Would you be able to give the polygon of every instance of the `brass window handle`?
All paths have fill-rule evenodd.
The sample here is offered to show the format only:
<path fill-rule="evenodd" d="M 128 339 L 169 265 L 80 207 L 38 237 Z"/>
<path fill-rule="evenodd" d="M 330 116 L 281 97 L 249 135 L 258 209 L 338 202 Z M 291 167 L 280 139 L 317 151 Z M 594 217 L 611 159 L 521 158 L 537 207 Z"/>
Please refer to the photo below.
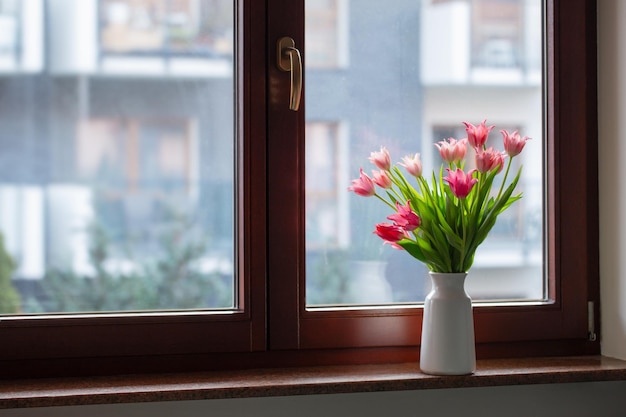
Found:
<path fill-rule="evenodd" d="M 299 109 L 301 99 L 302 87 L 302 61 L 300 52 L 295 46 L 295 41 L 289 37 L 282 37 L 277 44 L 277 65 L 279 69 L 285 72 L 290 72 L 291 77 L 289 109 L 295 111 Z"/>

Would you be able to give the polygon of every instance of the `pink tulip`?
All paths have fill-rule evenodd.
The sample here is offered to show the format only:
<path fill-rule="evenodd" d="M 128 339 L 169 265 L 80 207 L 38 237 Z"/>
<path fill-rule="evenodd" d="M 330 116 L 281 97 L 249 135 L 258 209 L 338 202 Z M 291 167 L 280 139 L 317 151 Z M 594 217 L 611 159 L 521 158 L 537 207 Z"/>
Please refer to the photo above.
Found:
<path fill-rule="evenodd" d="M 407 201 L 405 205 L 403 206 L 396 202 L 397 213 L 391 215 L 386 218 L 392 220 L 396 225 L 401 227 L 407 231 L 412 231 L 418 228 L 421 224 L 421 220 L 419 216 L 412 210 L 410 205 L 410 201 Z"/>
<path fill-rule="evenodd" d="M 403 157 L 402 161 L 399 165 L 404 167 L 408 173 L 417 178 L 422 175 L 422 163 L 420 159 L 420 155 L 421 154 L 417 153 L 413 156 L 408 155 Z"/>
<path fill-rule="evenodd" d="M 521 153 L 526 143 L 530 138 L 526 136 L 522 137 L 521 138 L 517 130 L 511 134 L 504 130 L 501 130 L 501 134 L 503 135 L 504 143 L 504 147 L 507 154 L 511 157 L 516 156 Z"/>
<path fill-rule="evenodd" d="M 497 151 L 492 147 L 488 149 L 483 151 L 479 150 L 476 154 L 476 166 L 479 172 L 483 173 L 497 169 L 499 173 L 503 169 L 504 165 L 504 157 L 502 153 Z"/>
<path fill-rule="evenodd" d="M 448 177 L 442 179 L 449 184 L 450 188 L 455 196 L 461 199 L 465 198 L 471 191 L 473 187 L 479 180 L 472 178 L 473 173 L 477 170 L 472 170 L 466 174 L 458 167 L 455 172 L 447 168 L 445 169 L 448 171 Z"/>
<path fill-rule="evenodd" d="M 476 126 L 468 122 L 463 122 L 465 125 L 469 143 L 476 149 L 480 149 L 484 148 L 488 138 L 489 133 L 495 126 L 486 127 L 486 119 L 481 122 L 481 124 Z"/>
<path fill-rule="evenodd" d="M 403 228 L 397 225 L 386 223 L 379 223 L 381 224 L 376 224 L 374 233 L 384 240 L 386 242 L 391 243 L 395 243 L 407 237 L 406 232 Z"/>
<path fill-rule="evenodd" d="M 379 170 L 381 171 L 372 171 L 372 179 L 375 184 L 384 189 L 388 189 L 392 187 L 392 182 L 390 177 L 387 171 Z"/>
<path fill-rule="evenodd" d="M 466 154 L 466 147 L 467 139 L 457 140 L 453 138 L 448 138 L 448 142 L 442 141 L 435 145 L 438 149 L 441 156 L 443 160 L 449 164 L 458 163 L 464 159 Z"/>
<path fill-rule="evenodd" d="M 386 148 L 383 146 L 380 151 L 371 153 L 369 160 L 371 162 L 375 165 L 380 169 L 386 171 L 390 170 L 391 164 L 391 160 L 390 155 Z"/>
<path fill-rule="evenodd" d="M 372 179 L 360 169 L 360 178 L 352 180 L 352 186 L 348 187 L 348 191 L 352 191 L 358 195 L 366 197 L 373 196 L 376 192 L 374 183 Z"/>

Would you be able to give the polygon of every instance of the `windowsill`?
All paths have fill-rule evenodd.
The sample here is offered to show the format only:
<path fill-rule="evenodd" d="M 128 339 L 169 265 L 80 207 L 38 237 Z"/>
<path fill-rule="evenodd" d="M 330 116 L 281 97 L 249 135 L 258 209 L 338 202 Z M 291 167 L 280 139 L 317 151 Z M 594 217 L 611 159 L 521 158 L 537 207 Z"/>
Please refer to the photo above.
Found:
<path fill-rule="evenodd" d="M 466 376 L 439 377 L 422 374 L 417 363 L 270 369 L 223 372 L 111 377 L 0 381 L 0 408 L 14 408 L 173 401 L 322 394 L 455 388 L 626 380 L 626 361 L 597 356 L 571 357 L 482 360 L 478 361 L 476 374 Z"/>

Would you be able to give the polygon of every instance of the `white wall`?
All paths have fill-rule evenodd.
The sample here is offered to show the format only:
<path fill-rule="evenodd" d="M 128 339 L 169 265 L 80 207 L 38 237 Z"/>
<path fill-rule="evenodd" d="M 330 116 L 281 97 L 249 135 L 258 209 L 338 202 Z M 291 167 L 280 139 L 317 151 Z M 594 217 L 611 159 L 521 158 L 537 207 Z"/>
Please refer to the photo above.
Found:
<path fill-rule="evenodd" d="M 599 155 L 600 221 L 600 248 L 602 351 L 603 355 L 626 359 L 626 182 L 626 84 L 626 7 L 626 0 L 598 0 L 599 16 Z"/>
<path fill-rule="evenodd" d="M 350 417 L 422 415 L 435 416 L 447 416 L 462 413 L 465 417 L 478 416 L 600 416 L 606 417 L 626 415 L 626 381 L 612 382 L 478 388 L 379 393 L 205 401 L 51 408 L 43 409 L 0 410 L 0 417 L 105 416 L 172 416 L 181 417 L 205 415 L 218 416 L 270 416 L 274 417 L 291 416 L 335 416 Z M 600 207 L 602 314 L 602 348 L 605 355 L 626 359 L 626 253 L 621 257 L 626 243 L 626 182 L 626 163 L 620 163 L 622 156 L 626 162 L 626 75 L 626 59 L 626 27 L 617 23 L 626 22 L 626 0 L 599 0 L 599 47 L 600 173 Z"/>

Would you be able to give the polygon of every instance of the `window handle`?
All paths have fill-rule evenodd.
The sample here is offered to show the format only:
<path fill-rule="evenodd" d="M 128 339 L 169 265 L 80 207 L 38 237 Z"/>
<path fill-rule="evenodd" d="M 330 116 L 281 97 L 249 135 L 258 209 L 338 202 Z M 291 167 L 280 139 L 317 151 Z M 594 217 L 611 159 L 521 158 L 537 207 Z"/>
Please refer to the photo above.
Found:
<path fill-rule="evenodd" d="M 282 71 L 291 73 L 290 94 L 289 109 L 295 111 L 299 109 L 301 99 L 302 87 L 302 61 L 300 52 L 295 46 L 295 41 L 289 37 L 282 37 L 277 44 L 277 66 Z"/>

